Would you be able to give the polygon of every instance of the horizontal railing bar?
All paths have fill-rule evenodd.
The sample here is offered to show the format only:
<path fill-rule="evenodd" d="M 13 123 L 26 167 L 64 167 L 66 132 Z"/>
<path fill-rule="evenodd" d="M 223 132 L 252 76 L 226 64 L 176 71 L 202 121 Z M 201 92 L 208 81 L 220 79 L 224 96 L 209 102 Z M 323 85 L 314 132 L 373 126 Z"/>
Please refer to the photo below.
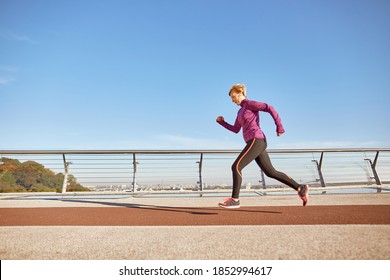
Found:
<path fill-rule="evenodd" d="M 96 172 L 88 171 L 80 171 L 76 170 L 78 171 L 73 171 L 72 173 L 72 171 L 68 174 L 71 174 L 75 176 L 84 174 L 96 174 Z M 100 170 L 98 174 L 128 174 L 132 172 L 120 171 L 115 172 L 109 171 L 104 171 L 106 172 L 101 171 Z"/>
<path fill-rule="evenodd" d="M 0 150 L 1 155 L 11 154 L 9 155 L 26 154 L 65 154 L 69 155 L 74 154 L 200 154 L 198 153 L 213 154 L 240 153 L 242 150 Z M 346 148 L 342 149 L 268 149 L 267 152 L 270 153 L 323 153 L 321 152 L 329 153 L 360 152 L 390 152 L 390 148 Z"/>
<path fill-rule="evenodd" d="M 133 172 L 133 169 L 131 168 L 121 167 L 117 168 L 107 167 L 89 167 L 91 168 L 83 167 L 78 167 L 77 165 L 77 170 L 126 170 L 122 172 Z M 72 168 L 69 169 L 73 170 Z"/>

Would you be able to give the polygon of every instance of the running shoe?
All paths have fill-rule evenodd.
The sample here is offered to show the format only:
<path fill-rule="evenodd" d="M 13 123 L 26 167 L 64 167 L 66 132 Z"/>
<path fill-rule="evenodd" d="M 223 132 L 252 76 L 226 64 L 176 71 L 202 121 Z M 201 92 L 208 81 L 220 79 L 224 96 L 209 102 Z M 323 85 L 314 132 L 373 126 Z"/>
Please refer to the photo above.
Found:
<path fill-rule="evenodd" d="M 300 191 L 298 192 L 298 196 L 302 199 L 303 203 L 303 206 L 307 206 L 306 205 L 308 201 L 309 193 L 308 194 L 309 188 L 309 186 L 307 185 L 301 185 L 300 187 Z"/>
<path fill-rule="evenodd" d="M 230 209 L 235 209 L 240 208 L 240 204 L 239 200 L 237 201 L 236 201 L 232 198 L 228 198 L 223 202 L 218 204 L 220 207 Z"/>

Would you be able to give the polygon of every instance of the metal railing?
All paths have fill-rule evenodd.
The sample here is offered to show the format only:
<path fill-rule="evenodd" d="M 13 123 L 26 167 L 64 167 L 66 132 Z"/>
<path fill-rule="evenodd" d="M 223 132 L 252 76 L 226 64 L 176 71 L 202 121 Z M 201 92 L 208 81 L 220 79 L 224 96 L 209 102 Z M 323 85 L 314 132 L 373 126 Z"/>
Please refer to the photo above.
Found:
<path fill-rule="evenodd" d="M 43 165 L 54 172 L 64 174 L 62 189 L 63 194 L 67 191 L 68 179 L 71 174 L 83 186 L 102 190 L 103 188 L 127 190 L 135 192 L 139 189 L 185 189 L 202 191 L 206 189 L 221 188 L 228 188 L 231 180 L 230 166 L 241 150 L 0 150 L 0 165 L 1 159 L 7 157 L 24 161 L 33 160 Z M 324 187 L 328 185 L 342 185 L 355 184 L 380 186 L 384 182 L 390 182 L 390 148 L 363 148 L 361 149 L 271 149 L 267 150 L 276 169 L 288 174 L 300 183 L 308 183 Z M 265 188 L 271 186 L 279 186 L 278 182 L 266 177 L 256 165 L 256 163 L 244 169 L 244 184 L 248 188 Z"/>

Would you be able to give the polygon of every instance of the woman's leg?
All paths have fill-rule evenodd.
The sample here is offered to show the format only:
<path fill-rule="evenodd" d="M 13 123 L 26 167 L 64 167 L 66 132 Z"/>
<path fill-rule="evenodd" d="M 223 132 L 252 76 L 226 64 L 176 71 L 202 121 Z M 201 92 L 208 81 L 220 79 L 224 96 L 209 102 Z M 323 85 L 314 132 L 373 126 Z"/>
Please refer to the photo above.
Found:
<path fill-rule="evenodd" d="M 233 185 L 232 198 L 239 199 L 240 190 L 242 183 L 242 175 L 241 171 L 252 161 L 258 157 L 265 149 L 266 145 L 263 139 L 253 139 L 249 141 L 248 140 L 247 144 L 235 161 L 232 166 L 233 181 Z"/>
<path fill-rule="evenodd" d="M 242 182 L 242 174 L 241 172 L 245 166 L 247 166 L 251 161 L 255 160 L 259 166 L 264 172 L 267 176 L 275 179 L 285 184 L 298 191 L 298 195 L 303 201 L 303 206 L 307 205 L 308 199 L 308 185 L 300 185 L 294 180 L 290 177 L 283 173 L 278 171 L 274 168 L 266 151 L 267 144 L 264 139 L 253 139 L 249 141 L 232 166 L 233 180 L 233 186 L 232 197 L 223 203 L 220 203 L 219 206 L 227 208 L 239 208 L 239 202 L 234 202 L 233 199 L 238 199 Z"/>
<path fill-rule="evenodd" d="M 271 178 L 275 179 L 285 184 L 298 191 L 300 187 L 300 186 L 297 182 L 287 175 L 286 174 L 276 170 L 273 166 L 271 162 L 268 154 L 266 150 L 264 149 L 259 156 L 255 159 L 257 161 L 256 162 L 266 175 Z M 266 147 L 266 142 L 262 139 L 260 140 L 264 141 Z"/>

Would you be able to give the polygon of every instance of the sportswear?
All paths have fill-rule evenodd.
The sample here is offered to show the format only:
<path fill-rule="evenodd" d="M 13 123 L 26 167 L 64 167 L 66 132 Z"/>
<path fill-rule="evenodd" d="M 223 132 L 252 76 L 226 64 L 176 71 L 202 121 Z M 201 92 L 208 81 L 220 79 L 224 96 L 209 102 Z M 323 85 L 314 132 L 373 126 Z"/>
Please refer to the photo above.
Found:
<path fill-rule="evenodd" d="M 236 209 L 240 208 L 240 203 L 239 201 L 240 200 L 236 201 L 232 198 L 227 198 L 224 202 L 220 203 L 219 204 L 220 207 L 230 209 Z"/>
<path fill-rule="evenodd" d="M 306 205 L 308 201 L 309 193 L 308 194 L 309 188 L 309 186 L 307 185 L 301 185 L 300 191 L 298 192 L 298 196 L 302 199 L 303 203 L 303 206 L 307 206 Z"/>
<path fill-rule="evenodd" d="M 275 109 L 271 106 L 265 103 L 246 99 L 244 99 L 240 105 L 241 107 L 237 114 L 237 116 L 234 125 L 232 125 L 224 121 L 219 121 L 218 123 L 227 129 L 237 134 L 243 128 L 243 137 L 246 142 L 254 138 L 266 139 L 265 135 L 260 127 L 260 120 L 259 111 L 267 112 L 271 115 L 274 120 L 277 129 L 276 130 L 277 133 L 284 133 L 285 131 L 282 124 L 281 119 Z"/>

